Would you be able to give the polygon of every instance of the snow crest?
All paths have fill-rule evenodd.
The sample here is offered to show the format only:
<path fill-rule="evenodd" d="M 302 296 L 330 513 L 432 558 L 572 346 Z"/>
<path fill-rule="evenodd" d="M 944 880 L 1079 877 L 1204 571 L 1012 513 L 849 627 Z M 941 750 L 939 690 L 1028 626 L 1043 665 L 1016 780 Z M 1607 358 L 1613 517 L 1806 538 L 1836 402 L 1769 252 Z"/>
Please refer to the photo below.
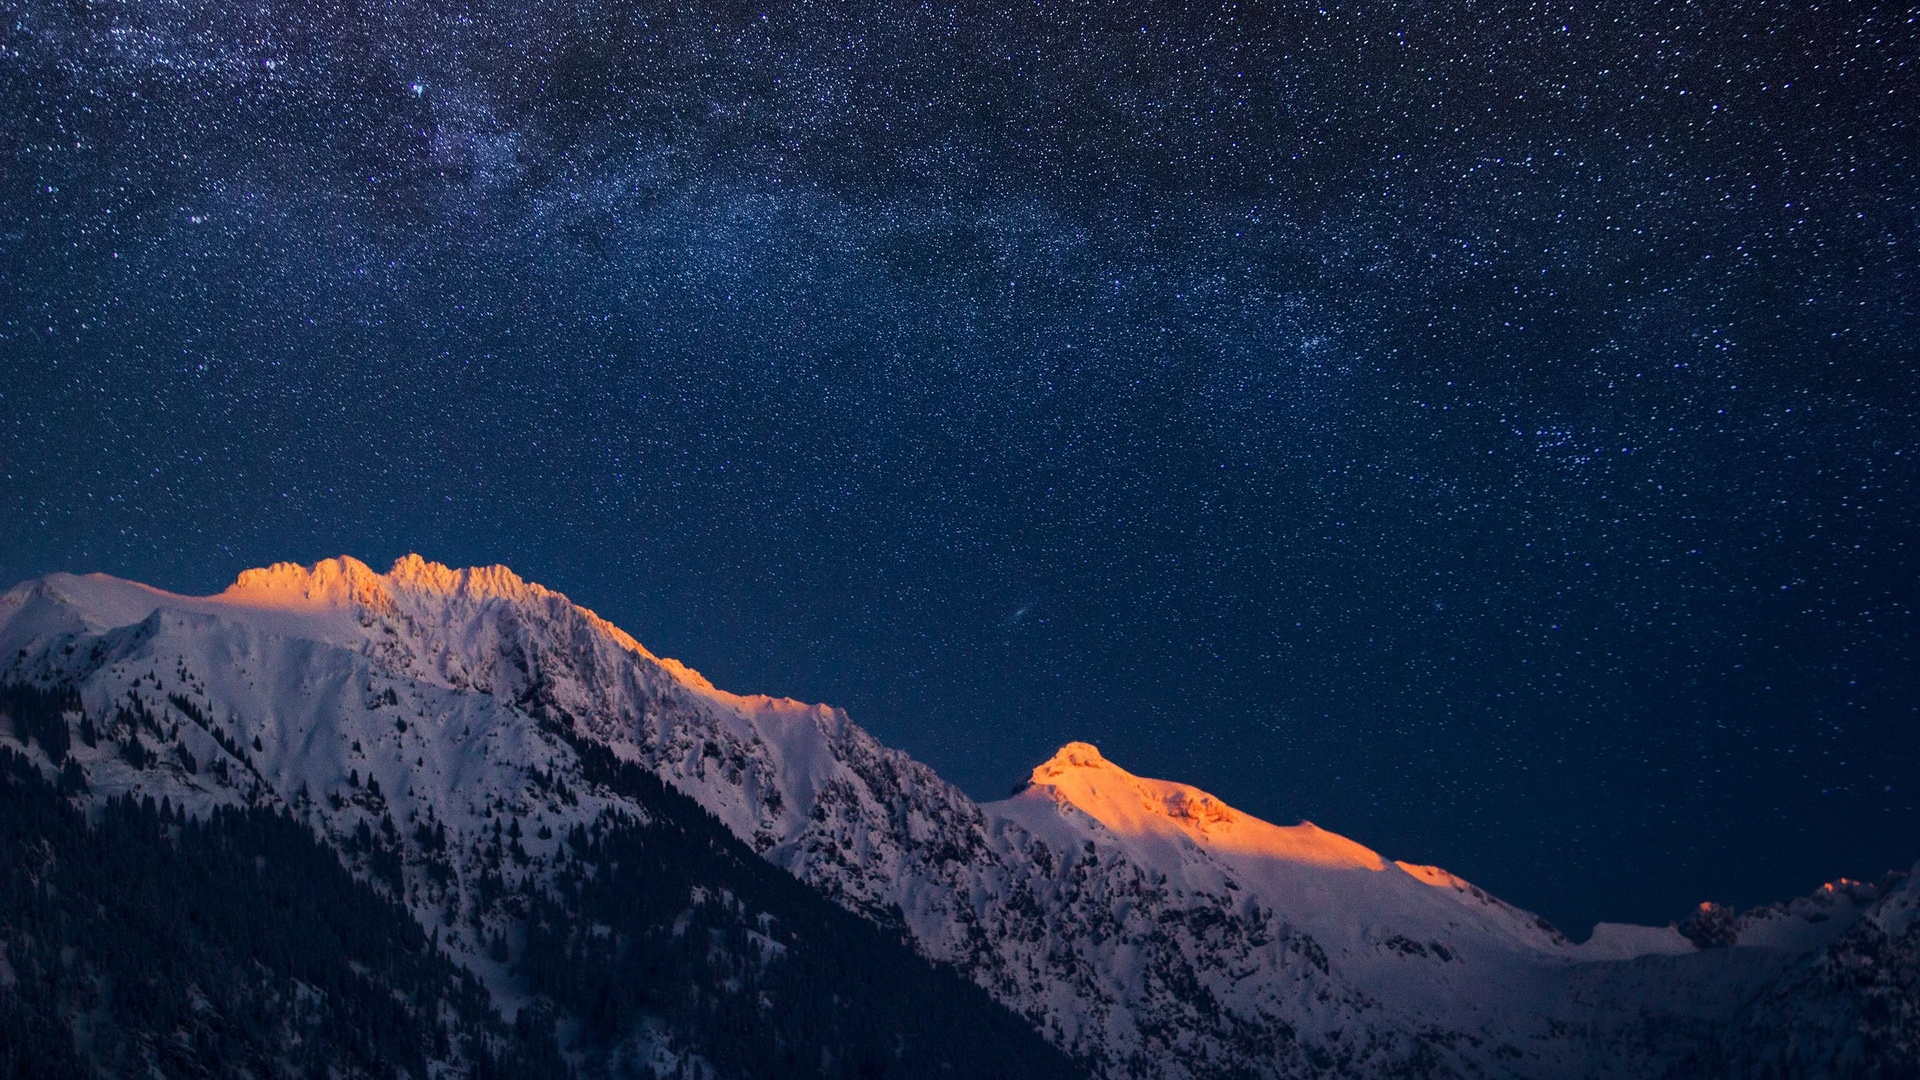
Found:
<path fill-rule="evenodd" d="M 1134 776 L 1085 743 L 1068 743 L 1010 799 L 979 805 L 921 763 L 881 745 L 837 708 L 726 692 L 565 597 L 498 566 L 456 570 L 409 554 L 383 574 L 350 557 L 248 570 L 215 597 L 185 597 L 102 576 L 49 575 L 0 595 L 0 648 L 7 679 L 76 685 L 86 713 L 72 751 L 95 795 L 152 794 L 197 812 L 220 802 L 287 805 L 338 846 L 350 866 L 388 884 L 450 952 L 513 1002 L 514 890 L 542 887 L 570 830 L 605 813 L 641 813 L 586 779 L 573 747 L 585 739 L 652 770 L 694 798 L 755 850 L 843 905 L 896 928 L 929 957 L 951 963 L 1104 1076 L 1178 1080 L 1224 1075 L 1633 1076 L 1671 1063 L 1643 1033 L 1650 1024 L 1714 1024 L 1808 954 L 1850 932 L 1875 901 L 1856 891 L 1752 914 L 1733 931 L 1738 948 L 1704 949 L 1672 928 L 1604 927 L 1584 946 L 1441 868 L 1394 861 L 1310 823 L 1274 826 L 1188 785 Z M 1881 932 L 1912 936 L 1903 907 Z"/>

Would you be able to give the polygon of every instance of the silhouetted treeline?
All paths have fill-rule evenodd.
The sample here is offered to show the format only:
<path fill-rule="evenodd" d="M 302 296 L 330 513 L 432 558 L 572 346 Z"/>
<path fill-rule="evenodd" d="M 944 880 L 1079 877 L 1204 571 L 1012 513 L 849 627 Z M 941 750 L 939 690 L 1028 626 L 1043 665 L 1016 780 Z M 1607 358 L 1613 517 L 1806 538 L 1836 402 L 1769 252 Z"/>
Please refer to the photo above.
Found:
<path fill-rule="evenodd" d="M 23 683 L 0 684 L 0 711 L 11 715 L 15 734 L 22 744 L 38 743 L 56 765 L 62 764 L 71 745 L 71 734 L 63 714 L 70 712 L 79 713 L 83 709 L 78 692 L 69 685 L 46 689 Z"/>
<path fill-rule="evenodd" d="M 283 813 L 222 807 L 203 820 L 190 818 L 166 802 L 106 799 L 91 824 L 24 756 L 0 746 L 0 938 L 7 967 L 0 974 L 0 1078 L 75 1078 L 106 1074 L 196 1078 L 427 1077 L 429 1061 L 456 1064 L 469 1076 L 559 1080 L 569 1075 L 553 1044 L 551 1024 L 501 1025 L 476 979 L 444 959 L 407 913 L 352 877 L 304 825 Z"/>

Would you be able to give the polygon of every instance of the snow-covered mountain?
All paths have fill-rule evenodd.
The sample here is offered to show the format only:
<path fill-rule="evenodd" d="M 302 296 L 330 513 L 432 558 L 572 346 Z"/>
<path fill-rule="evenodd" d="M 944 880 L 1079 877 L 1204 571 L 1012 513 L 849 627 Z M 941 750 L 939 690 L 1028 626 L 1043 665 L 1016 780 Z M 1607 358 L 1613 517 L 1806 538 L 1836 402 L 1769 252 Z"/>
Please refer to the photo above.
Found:
<path fill-rule="evenodd" d="M 1189 786 L 1133 776 L 1082 742 L 1060 748 L 1011 799 L 979 805 L 915 760 L 882 746 L 835 708 L 725 692 L 564 597 L 497 567 L 454 571 L 409 555 L 383 575 L 350 558 L 248 571 L 221 595 L 190 599 L 104 576 L 49 575 L 0 596 L 0 681 L 76 687 L 83 705 L 71 751 L 95 797 L 151 793 L 199 814 L 218 804 L 289 805 L 362 872 L 385 881 L 453 957 L 477 971 L 509 1006 L 532 993 L 514 971 L 525 913 L 511 898 L 554 886 L 573 827 L 637 809 L 587 767 L 585 750 L 603 747 L 690 795 L 758 853 L 842 905 L 898 930 L 925 956 L 951 964 L 1106 1077 L 1479 1076 L 1640 1076 L 1730 1061 L 1730 1032 L 1802 1032 L 1796 1049 L 1846 1042 L 1867 1017 L 1880 1026 L 1859 1060 L 1908 1052 L 1916 1025 L 1914 885 L 1909 877 L 1880 888 L 1841 882 L 1805 900 L 1737 918 L 1709 909 L 1682 929 L 1604 925 L 1580 945 L 1442 869 L 1396 862 L 1311 824 L 1272 826 Z M 1860 972 L 1869 953 L 1880 988 L 1869 995 L 1835 972 Z M 514 825 L 511 861 L 500 865 L 501 820 Z"/>

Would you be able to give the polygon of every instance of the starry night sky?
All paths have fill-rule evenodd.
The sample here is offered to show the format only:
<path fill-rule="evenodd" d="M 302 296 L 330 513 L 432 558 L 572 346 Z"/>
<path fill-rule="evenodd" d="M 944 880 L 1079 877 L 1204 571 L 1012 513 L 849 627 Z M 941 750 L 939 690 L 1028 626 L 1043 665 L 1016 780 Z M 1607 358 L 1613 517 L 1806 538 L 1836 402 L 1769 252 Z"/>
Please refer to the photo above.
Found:
<path fill-rule="evenodd" d="M 730 688 L 830 701 L 983 799 L 998 797 L 1065 739 L 1086 738 L 1133 772 L 1185 780 L 1281 823 L 1306 817 L 1400 858 L 1442 864 L 1580 934 L 1597 918 L 1667 922 L 1703 899 L 1753 905 L 1920 859 L 1920 349 L 1920 22 L 1896 5 L 1600 3 L 1210 4 L 803 2 L 5 2 L 0 68 L 0 577 L 98 569 L 186 592 L 216 591 L 245 566 L 352 553 L 380 567 L 409 549 L 454 565 L 500 562 L 570 595 Z"/>

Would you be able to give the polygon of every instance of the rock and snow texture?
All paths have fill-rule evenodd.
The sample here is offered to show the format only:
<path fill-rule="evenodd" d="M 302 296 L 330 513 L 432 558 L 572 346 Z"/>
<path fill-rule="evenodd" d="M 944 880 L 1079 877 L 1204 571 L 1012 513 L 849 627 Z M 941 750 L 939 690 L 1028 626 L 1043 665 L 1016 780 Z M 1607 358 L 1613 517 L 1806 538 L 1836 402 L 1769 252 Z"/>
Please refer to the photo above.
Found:
<path fill-rule="evenodd" d="M 1743 1018 L 1742 1001 L 1794 1001 L 1788 984 L 1830 988 L 1835 977 L 1815 963 L 1884 921 L 1877 959 L 1897 999 L 1911 889 L 1884 899 L 1852 885 L 1735 920 L 1725 948 L 1702 948 L 1673 928 L 1604 926 L 1582 945 L 1440 868 L 1395 862 L 1308 823 L 1283 828 L 1251 817 L 1190 786 L 1135 777 L 1082 743 L 1064 746 L 1012 799 L 979 805 L 907 755 L 883 747 L 836 708 L 726 693 L 562 596 L 497 567 L 454 571 L 409 555 L 382 575 L 349 558 L 247 571 L 221 595 L 193 599 L 102 576 L 49 575 L 0 596 L 0 678 L 78 686 L 87 716 L 73 750 L 96 794 L 152 794 L 196 810 L 218 802 L 286 803 L 307 818 L 356 868 L 390 884 L 447 948 L 512 1003 L 513 893 L 544 882 L 571 827 L 629 807 L 583 780 L 568 739 L 598 740 L 690 794 L 757 851 L 844 905 L 900 928 L 925 955 L 950 962 L 1108 1077 L 1390 1075 L 1567 1077 L 1657 1073 Z"/>

